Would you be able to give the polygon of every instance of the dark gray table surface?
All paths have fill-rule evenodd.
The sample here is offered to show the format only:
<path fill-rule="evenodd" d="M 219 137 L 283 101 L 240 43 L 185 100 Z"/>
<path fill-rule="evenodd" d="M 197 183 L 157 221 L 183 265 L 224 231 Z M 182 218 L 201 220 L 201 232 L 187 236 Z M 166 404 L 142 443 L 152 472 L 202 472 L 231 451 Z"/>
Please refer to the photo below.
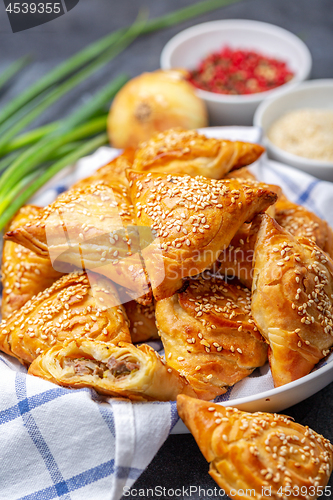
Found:
<path fill-rule="evenodd" d="M 59 102 L 44 116 L 43 121 L 63 116 L 74 105 L 78 105 L 80 101 L 117 74 L 124 71 L 132 77 L 145 71 L 150 71 L 159 68 L 159 56 L 164 45 L 171 37 L 181 30 L 194 24 L 217 19 L 250 19 L 263 21 L 275 24 L 287 29 L 301 37 L 308 46 L 313 57 L 312 78 L 333 78 L 333 0 L 244 0 L 238 3 L 199 17 L 175 27 L 139 39 L 121 55 L 76 91 Z M 33 54 L 35 61 L 32 67 L 21 76 L 10 88 L 4 99 L 14 95 L 58 63 L 89 43 L 117 28 L 127 25 L 134 20 L 140 6 L 147 6 L 152 17 L 194 3 L 189 0 L 80 0 L 79 4 L 69 13 L 47 24 L 13 35 L 6 15 L 3 2 L 0 2 L 0 44 L 1 50 L 0 71 L 11 61 L 27 53 Z M 144 489 L 149 498 L 170 498 L 171 494 L 154 495 L 146 489 L 153 489 L 157 486 L 168 489 L 195 487 L 206 490 L 217 486 L 208 474 L 208 466 L 191 435 L 171 435 L 146 470 L 134 485 L 138 495 L 140 489 Z M 309 426 L 333 441 L 333 383 L 319 393 L 285 411 L 299 422 Z M 206 498 L 203 493 L 194 493 L 188 497 L 185 492 L 176 498 Z M 125 498 L 134 498 L 133 494 Z M 329 484 L 333 486 L 332 478 Z"/>

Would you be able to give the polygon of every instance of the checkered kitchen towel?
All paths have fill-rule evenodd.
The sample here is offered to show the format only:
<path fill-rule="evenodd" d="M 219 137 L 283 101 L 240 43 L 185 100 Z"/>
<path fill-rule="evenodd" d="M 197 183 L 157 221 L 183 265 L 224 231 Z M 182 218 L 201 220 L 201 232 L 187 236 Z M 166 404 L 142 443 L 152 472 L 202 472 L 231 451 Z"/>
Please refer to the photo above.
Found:
<path fill-rule="evenodd" d="M 171 431 L 178 419 L 175 403 L 134 403 L 100 397 L 93 391 L 85 389 L 77 390 L 64 389 L 32 376 L 27 376 L 25 368 L 6 355 L 0 355 L 0 500 L 28 499 L 33 500 L 49 500 L 57 498 L 69 500 L 116 500 L 120 498 L 124 487 L 130 487 L 150 462 Z M 257 175 L 265 181 L 280 184 L 289 198 L 303 204 L 333 224 L 332 202 L 333 198 L 333 184 L 319 181 L 296 170 L 264 160 L 255 167 Z M 81 160 L 76 167 L 68 169 L 41 192 L 33 201 L 42 205 L 48 204 L 63 190 L 79 179 L 88 175 L 115 155 L 115 151 L 108 148 L 103 148 L 90 158 Z M 222 397 L 224 401 L 261 392 L 273 388 L 268 366 L 238 384 Z M 211 129 L 210 134 L 233 139 L 247 140 L 255 142 L 259 140 L 258 129 L 234 127 L 227 129 Z"/>

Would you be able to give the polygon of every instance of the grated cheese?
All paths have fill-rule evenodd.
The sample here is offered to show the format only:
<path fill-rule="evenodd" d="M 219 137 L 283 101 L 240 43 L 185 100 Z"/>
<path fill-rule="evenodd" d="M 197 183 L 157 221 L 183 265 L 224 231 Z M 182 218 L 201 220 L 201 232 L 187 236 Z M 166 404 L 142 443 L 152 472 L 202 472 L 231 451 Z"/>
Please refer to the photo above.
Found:
<path fill-rule="evenodd" d="M 307 158 L 316 160 L 333 162 L 333 110 L 311 109 L 299 109 L 286 114 L 273 123 L 267 134 L 271 142 L 282 149 L 290 153 Z"/>

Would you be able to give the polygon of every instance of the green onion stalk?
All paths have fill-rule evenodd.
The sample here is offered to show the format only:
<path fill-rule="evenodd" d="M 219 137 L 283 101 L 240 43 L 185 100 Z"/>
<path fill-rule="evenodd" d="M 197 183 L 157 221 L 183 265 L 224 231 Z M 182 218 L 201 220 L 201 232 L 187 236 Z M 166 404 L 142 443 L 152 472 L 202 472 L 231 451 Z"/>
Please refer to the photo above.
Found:
<path fill-rule="evenodd" d="M 75 162 L 84 156 L 94 151 L 98 148 L 108 143 L 108 138 L 106 132 L 91 139 L 84 144 L 55 163 L 45 171 L 41 173 L 31 173 L 27 175 L 17 190 L 15 186 L 13 190 L 8 193 L 7 198 L 0 202 L 0 231 L 4 229 L 4 228 L 23 204 L 24 204 L 55 175 L 67 166 Z M 18 190 L 22 192 L 18 195 Z M 3 206 L 7 208 L 4 210 Z"/>
<path fill-rule="evenodd" d="M 48 73 L 37 82 L 8 103 L 1 111 L 0 120 L 0 124 L 5 122 L 11 116 L 32 100 L 44 92 L 68 77 L 76 71 L 95 59 L 114 44 L 118 44 L 122 37 L 128 30 L 122 28 L 97 41 L 80 51 L 66 61 L 62 63 Z M 239 1 L 240 0 L 204 0 L 193 5 L 178 10 L 155 19 L 150 20 L 140 27 L 140 34 L 146 34 L 175 25 L 200 15 L 217 9 Z"/>
<path fill-rule="evenodd" d="M 24 116 L 14 123 L 9 129 L 5 130 L 0 126 L 0 154 L 10 140 L 26 127 L 42 113 L 59 99 L 78 85 L 86 80 L 90 76 L 116 56 L 120 52 L 135 39 L 142 28 L 142 22 L 138 21 L 122 35 L 117 43 L 98 58 L 80 71 L 53 90 L 40 102 L 35 106 Z M 72 125 L 69 120 L 64 125 L 64 129 L 68 128 Z M 111 97 L 115 93 L 111 91 Z"/>
<path fill-rule="evenodd" d="M 82 156 L 107 143 L 105 114 L 94 119 L 110 102 L 116 93 L 127 80 L 125 76 L 121 75 L 101 90 L 91 99 L 68 117 L 58 122 L 52 123 L 18 136 L 16 136 L 50 106 L 110 61 L 127 47 L 137 36 L 175 25 L 199 15 L 236 2 L 240 0 L 205 0 L 158 18 L 147 21 L 141 16 L 127 29 L 123 28 L 93 43 L 61 64 L 3 107 L 0 114 L 0 158 L 0 172 L 4 171 L 0 178 L 0 230 L 29 198 L 59 171 Z M 28 61 L 18 61 L 16 66 L 8 70 L 7 75 L 3 79 L 3 84 L 23 67 Z M 86 143 L 82 144 L 83 139 L 87 139 Z"/>
<path fill-rule="evenodd" d="M 106 129 L 106 117 L 102 117 L 86 123 L 60 136 L 57 136 L 52 139 L 45 138 L 45 140 L 39 142 L 25 151 L 17 157 L 6 171 L 5 171 L 0 179 L 0 197 L 2 210 L 4 206 L 3 201 L 6 197 L 6 193 L 12 189 L 20 179 L 31 172 L 40 163 L 44 161 L 55 151 L 59 148 L 69 143 L 89 137 Z"/>

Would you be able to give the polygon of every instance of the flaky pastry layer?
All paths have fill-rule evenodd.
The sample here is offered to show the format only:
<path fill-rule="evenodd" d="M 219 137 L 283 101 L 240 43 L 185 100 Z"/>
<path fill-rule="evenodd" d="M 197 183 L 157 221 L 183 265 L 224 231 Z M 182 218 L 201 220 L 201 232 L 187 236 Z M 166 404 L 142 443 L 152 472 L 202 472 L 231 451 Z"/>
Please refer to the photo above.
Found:
<path fill-rule="evenodd" d="M 251 315 L 250 291 L 239 286 L 234 286 L 219 279 L 205 277 L 190 281 L 189 287 L 183 292 L 158 302 L 156 306 L 156 318 L 160 335 L 164 346 L 167 363 L 186 377 L 200 398 L 209 400 L 225 392 L 227 388 L 250 374 L 255 368 L 263 365 L 267 359 L 267 345 L 259 333 Z"/>
<path fill-rule="evenodd" d="M 219 139 L 209 138 L 193 130 L 171 129 L 154 136 L 148 141 L 141 144 L 135 154 L 133 169 L 145 172 L 155 172 L 177 174 L 187 174 L 193 176 L 202 175 L 209 178 L 222 179 L 229 171 L 252 163 L 258 159 L 264 151 L 263 147 L 257 144 Z"/>
<path fill-rule="evenodd" d="M 66 343 L 62 346 L 54 346 L 36 359 L 29 368 L 29 373 L 61 385 L 76 388 L 86 387 L 93 388 L 103 394 L 111 396 L 121 396 L 136 400 L 158 400 L 162 401 L 175 400 L 178 394 L 183 392 L 195 395 L 184 378 L 179 375 L 175 370 L 168 368 L 163 360 L 155 350 L 146 344 L 137 348 L 132 344 L 121 342 L 116 346 L 112 343 L 108 343 L 89 339 L 78 339 Z"/>
<path fill-rule="evenodd" d="M 249 221 L 257 214 L 276 201 L 277 196 L 264 184 L 234 180 L 224 180 L 220 181 L 206 178 L 152 173 L 147 174 L 134 171 L 128 171 L 131 198 L 133 203 L 138 226 L 144 228 L 152 228 L 155 238 L 143 246 L 142 253 L 156 301 L 172 295 L 182 287 L 183 278 L 194 276 L 210 268 L 244 222 Z"/>
<path fill-rule="evenodd" d="M 119 298 L 115 289 L 111 282 L 93 273 L 72 273 L 62 277 L 49 288 L 35 296 L 19 310 L 0 323 L 0 349 L 6 353 L 15 357 L 25 364 L 29 364 L 43 351 L 52 346 L 62 344 L 65 340 L 86 337 L 113 342 L 116 344 L 121 341 L 131 342 L 127 317 L 123 306 L 119 304 Z"/>
<path fill-rule="evenodd" d="M 18 244 L 8 241 L 4 241 L 2 257 L 2 283 L 3 284 L 1 313 L 3 319 L 7 318 L 10 314 L 19 309 L 35 295 L 49 287 L 64 274 L 54 269 L 49 258 L 40 256 L 28 249 Z M 28 223 L 41 213 L 43 209 L 36 206 L 28 205 L 21 208 L 10 223 L 9 230 L 13 230 L 23 225 Z"/>
<path fill-rule="evenodd" d="M 310 372 L 319 360 L 328 355 L 333 345 L 333 261 L 313 241 L 306 238 L 297 239 L 267 215 L 261 215 L 257 217 L 261 222 L 256 242 L 254 256 L 254 269 L 251 306 L 252 314 L 262 334 L 270 344 L 269 357 L 273 379 L 277 387 L 302 377 Z"/>
<path fill-rule="evenodd" d="M 181 394 L 177 399 L 177 408 L 180 416 L 192 433 L 205 458 L 210 464 L 209 473 L 221 488 L 232 498 L 243 500 L 250 498 L 261 500 L 266 497 L 275 500 L 289 498 L 306 500 L 318 497 L 327 484 L 332 471 L 333 447 L 329 441 L 311 429 L 296 423 L 286 416 L 266 413 L 249 413 L 233 408 L 201 401 Z"/>

